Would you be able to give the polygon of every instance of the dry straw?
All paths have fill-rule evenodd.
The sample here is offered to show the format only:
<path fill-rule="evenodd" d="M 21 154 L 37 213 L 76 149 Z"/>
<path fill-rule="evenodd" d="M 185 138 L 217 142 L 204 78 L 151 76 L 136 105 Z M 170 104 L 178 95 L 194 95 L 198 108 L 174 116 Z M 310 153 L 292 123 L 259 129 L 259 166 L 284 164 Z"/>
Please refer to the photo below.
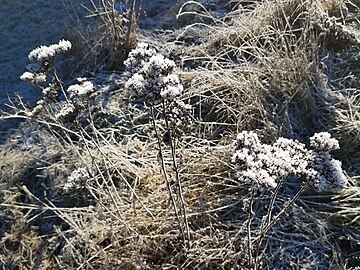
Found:
<path fill-rule="evenodd" d="M 153 49 L 147 45 L 142 49 L 151 51 L 151 56 L 141 55 L 135 69 L 127 61 L 128 73 L 121 72 L 112 92 L 99 81 L 103 75 L 79 79 L 63 84 L 52 62 L 45 81 L 29 74 L 23 76 L 43 88 L 43 96 L 37 105 L 31 107 L 21 99 L 9 103 L 10 111 L 2 113 L 1 120 L 18 118 L 26 120 L 0 148 L 0 177 L 1 183 L 0 210 L 0 264 L 7 269 L 179 269 L 351 269 L 359 265 L 360 254 L 358 208 L 359 140 L 358 117 L 359 113 L 358 82 L 353 74 L 359 74 L 358 65 L 348 56 L 360 53 L 355 31 L 349 30 L 359 10 L 353 2 L 336 0 L 294 1 L 290 0 L 241 2 L 222 18 L 215 18 L 205 4 L 191 12 L 191 16 L 200 16 L 196 23 L 166 32 L 166 38 L 159 33 Z M 83 36 L 87 53 L 101 52 L 102 45 L 112 49 L 98 58 L 83 54 L 82 67 L 92 62 L 92 72 L 104 63 L 115 68 L 135 46 L 137 39 L 151 41 L 151 36 L 143 36 L 125 22 L 126 14 L 116 13 L 114 1 L 92 1 L 91 16 L 97 18 L 99 23 L 94 30 L 100 39 Z M 279 177 L 270 183 L 275 189 L 252 188 L 251 181 L 242 181 L 249 156 L 253 155 L 266 165 L 269 160 L 260 156 L 267 149 L 274 158 L 277 151 L 292 159 L 289 166 L 281 154 L 276 161 L 286 167 L 276 166 L 272 174 Z M 325 171 L 342 172 L 336 159 L 342 162 L 343 173 L 332 179 L 348 181 L 348 188 L 341 191 L 319 191 L 311 187 L 318 182 L 299 178 L 294 164 L 303 165 L 294 153 L 293 148 L 311 155 L 307 164 L 316 172 Z M 234 158 L 242 164 L 231 163 L 233 143 L 238 133 L 253 136 L 255 148 L 247 141 L 236 149 L 244 154 Z M 180 123 L 173 119 L 184 118 L 179 109 L 186 104 L 192 105 L 190 122 Z M 72 105 L 75 109 L 65 117 L 56 117 L 61 110 Z M 194 1 L 179 10 L 188 13 Z M 73 48 L 84 43 L 73 41 Z M 130 42 L 122 48 L 126 36 Z"/>

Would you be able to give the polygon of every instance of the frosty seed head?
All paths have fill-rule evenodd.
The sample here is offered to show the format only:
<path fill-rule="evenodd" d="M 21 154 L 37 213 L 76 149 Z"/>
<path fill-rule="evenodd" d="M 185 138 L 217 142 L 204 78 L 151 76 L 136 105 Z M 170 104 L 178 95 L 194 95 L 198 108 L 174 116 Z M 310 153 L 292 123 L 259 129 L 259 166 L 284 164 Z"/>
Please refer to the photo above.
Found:
<path fill-rule="evenodd" d="M 313 135 L 310 139 L 310 145 L 315 151 L 322 152 L 330 152 L 334 150 L 338 150 L 340 147 L 339 148 L 339 143 L 335 138 L 331 138 L 331 135 L 327 132 L 321 132 Z"/>
<path fill-rule="evenodd" d="M 33 83 L 34 79 L 34 73 L 28 72 L 24 72 L 20 77 L 21 80 L 31 83 Z"/>
<path fill-rule="evenodd" d="M 191 122 L 190 113 L 192 107 L 179 100 L 179 98 L 183 91 L 183 86 L 180 81 L 178 76 L 174 74 L 175 62 L 158 53 L 147 44 L 145 43 L 139 43 L 136 48 L 129 53 L 129 58 L 125 61 L 126 71 L 128 79 L 124 86 L 126 87 L 133 98 L 142 99 L 150 106 L 161 104 L 165 105 L 164 116 L 168 122 L 169 126 L 172 130 L 179 127 L 183 127 Z"/>
<path fill-rule="evenodd" d="M 154 49 L 150 49 L 149 45 L 145 43 L 139 43 L 137 47 L 129 53 L 129 56 L 125 63 L 128 79 L 125 86 L 133 97 L 144 99 L 147 103 L 151 104 L 158 103 L 162 101 L 171 101 L 180 96 L 183 91 L 183 87 L 177 75 L 173 73 L 175 66 L 175 62 L 158 53 Z"/>
<path fill-rule="evenodd" d="M 76 110 L 75 106 L 71 103 L 66 103 L 55 116 L 57 118 L 55 119 L 63 120 L 67 120 L 67 119 L 72 117 L 76 112 Z"/>
<path fill-rule="evenodd" d="M 344 188 L 348 183 L 341 167 L 341 162 L 332 158 L 328 151 L 338 149 L 338 144 L 336 140 L 331 138 L 329 134 L 324 132 L 315 134 L 311 139 L 310 145 L 315 149 L 313 150 L 306 149 L 305 145 L 295 140 L 280 138 L 272 145 L 262 144 L 255 133 L 251 131 L 243 131 L 238 135 L 233 147 L 233 152 L 232 161 L 235 165 L 237 178 L 242 181 L 258 187 L 264 186 L 274 188 L 276 184 L 290 176 L 294 176 L 306 180 L 308 184 L 318 191 L 331 190 Z"/>
<path fill-rule="evenodd" d="M 83 97 L 92 93 L 93 93 L 94 89 L 94 86 L 92 82 L 88 81 L 87 81 L 82 78 L 83 80 L 78 84 L 72 85 L 68 87 L 67 91 L 69 94 L 70 98 L 81 97 Z"/>
<path fill-rule="evenodd" d="M 64 53 L 70 50 L 72 45 L 70 41 L 64 40 L 60 40 L 58 44 L 54 44 L 49 46 L 41 46 L 35 49 L 29 53 L 28 58 L 32 61 L 36 62 L 34 61 L 40 62 L 49 61 L 53 59 L 57 53 Z"/>

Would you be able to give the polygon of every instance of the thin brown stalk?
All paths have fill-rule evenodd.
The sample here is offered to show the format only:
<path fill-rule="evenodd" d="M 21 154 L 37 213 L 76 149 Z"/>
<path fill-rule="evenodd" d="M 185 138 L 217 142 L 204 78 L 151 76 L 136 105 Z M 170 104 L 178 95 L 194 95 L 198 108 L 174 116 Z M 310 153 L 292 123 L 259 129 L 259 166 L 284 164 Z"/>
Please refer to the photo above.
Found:
<path fill-rule="evenodd" d="M 191 241 L 190 230 L 188 220 L 187 209 L 181 182 L 180 178 L 179 171 L 176 159 L 176 139 L 173 135 L 173 132 L 170 127 L 169 124 L 168 120 L 165 113 L 165 104 L 164 102 L 162 103 L 164 112 L 163 111 L 165 118 L 166 128 L 169 134 L 170 142 L 171 153 L 173 169 L 175 173 L 176 183 L 177 181 L 178 190 L 181 206 L 181 208 L 184 220 L 186 232 L 187 239 L 188 243 L 188 247 L 191 247 Z"/>
<path fill-rule="evenodd" d="M 173 205 L 174 210 L 178 221 L 180 230 L 182 235 L 184 239 L 184 241 L 186 240 L 185 235 L 180 217 L 176 204 L 176 202 L 171 189 L 171 185 L 167 172 L 162 149 L 160 137 L 159 133 L 158 133 L 155 121 L 155 115 L 154 111 L 153 106 L 150 106 L 151 114 L 151 118 L 153 125 L 154 130 L 156 134 L 158 144 L 159 148 L 159 153 L 161 166 L 163 171 L 167 187 L 169 193 L 170 199 Z"/>
<path fill-rule="evenodd" d="M 135 21 L 135 6 L 136 0 L 131 0 L 131 7 L 130 14 L 129 25 L 126 38 L 126 42 L 127 46 L 125 47 L 129 48 L 130 46 L 130 37 L 133 29 L 133 25 Z"/>

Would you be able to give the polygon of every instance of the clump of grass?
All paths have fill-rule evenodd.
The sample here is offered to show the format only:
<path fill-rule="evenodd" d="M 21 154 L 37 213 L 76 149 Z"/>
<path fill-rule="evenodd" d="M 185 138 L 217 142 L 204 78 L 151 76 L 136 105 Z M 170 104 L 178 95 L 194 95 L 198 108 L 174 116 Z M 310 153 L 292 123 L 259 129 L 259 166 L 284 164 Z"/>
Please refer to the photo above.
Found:
<path fill-rule="evenodd" d="M 123 3 L 118 3 L 114 0 L 98 1 L 89 0 L 87 5 L 82 5 L 86 12 L 86 19 L 79 20 L 77 17 L 73 17 L 72 23 L 75 27 L 68 32 L 68 37 L 74 45 L 75 49 L 73 53 L 79 61 L 72 72 L 73 74 L 83 72 L 83 70 L 95 71 L 112 71 L 122 67 L 123 63 L 126 60 L 128 53 L 136 46 L 138 33 L 137 28 L 135 5 L 128 13 L 123 10 L 118 10 L 115 6 Z M 71 4 L 66 7 L 71 10 Z M 132 3 L 137 1 L 130 1 Z"/>

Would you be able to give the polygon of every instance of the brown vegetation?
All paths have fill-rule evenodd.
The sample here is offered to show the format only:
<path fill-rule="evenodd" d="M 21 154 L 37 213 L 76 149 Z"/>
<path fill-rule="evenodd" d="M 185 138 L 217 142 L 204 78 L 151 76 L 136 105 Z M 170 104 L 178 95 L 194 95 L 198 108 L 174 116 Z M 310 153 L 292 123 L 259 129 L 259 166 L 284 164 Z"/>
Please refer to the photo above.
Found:
<path fill-rule="evenodd" d="M 236 180 L 231 162 L 231 143 L 240 130 L 255 130 L 264 142 L 272 142 L 281 136 L 305 142 L 314 132 L 327 131 L 339 139 L 341 148 L 336 154 L 348 174 L 351 187 L 339 193 L 316 193 L 310 190 L 300 197 L 267 233 L 257 256 L 258 269 L 352 269 L 360 264 L 359 197 L 358 176 L 360 168 L 359 83 L 359 32 L 359 28 L 347 28 L 360 13 L 355 2 L 336 0 L 294 1 L 290 0 L 273 1 L 267 0 L 235 8 L 222 19 L 213 19 L 211 24 L 194 23 L 159 35 L 158 42 L 145 33 L 129 36 L 121 14 L 113 15 L 113 1 L 106 1 L 90 15 L 98 17 L 99 25 L 80 35 L 77 45 L 90 53 L 83 56 L 81 67 L 96 67 L 104 63 L 109 70 L 118 67 L 137 40 L 153 41 L 162 53 L 172 56 L 177 62 L 185 91 L 181 98 L 194 106 L 194 121 L 176 142 L 176 154 L 190 228 L 191 246 L 185 246 L 159 163 L 159 150 L 149 111 L 131 101 L 124 87 L 124 78 L 118 77 L 111 92 L 106 91 L 106 85 L 100 85 L 98 95 L 90 108 L 81 114 L 81 119 L 75 123 L 64 123 L 47 114 L 35 119 L 25 116 L 18 111 L 2 118 L 25 117 L 24 125 L 0 147 L 0 264 L 5 269 L 249 269 L 246 221 L 249 215 L 242 210 L 250 195 L 247 186 Z M 82 189 L 68 194 L 62 189 L 67 178 L 77 168 L 86 168 L 90 176 Z M 251 230 L 255 236 L 271 199 L 271 191 L 265 190 L 258 194 Z M 274 212 L 279 212 L 300 187 L 295 179 L 289 179 L 281 189 L 274 205 Z M 163 119 L 156 119 L 156 127 L 160 130 L 165 163 L 172 178 L 176 172 L 171 170 L 171 150 L 165 134 L 166 128 Z"/>

